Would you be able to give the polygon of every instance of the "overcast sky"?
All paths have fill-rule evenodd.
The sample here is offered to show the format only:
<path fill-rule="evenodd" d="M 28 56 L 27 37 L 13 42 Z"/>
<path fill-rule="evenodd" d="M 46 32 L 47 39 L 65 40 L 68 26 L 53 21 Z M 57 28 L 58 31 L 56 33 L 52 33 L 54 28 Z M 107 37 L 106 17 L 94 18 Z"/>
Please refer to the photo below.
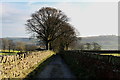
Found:
<path fill-rule="evenodd" d="M 51 2 L 47 0 L 45 1 L 47 2 L 40 2 L 36 0 L 26 0 L 19 2 L 18 1 L 18 0 L 5 0 L 0 3 L 0 37 L 29 37 L 29 36 L 25 30 L 25 28 L 26 20 L 29 19 L 31 14 L 38 10 L 42 7 L 53 7 L 62 10 L 70 19 L 69 23 L 71 23 L 79 32 L 81 37 L 82 36 L 89 36 L 106 35 L 117 35 L 118 33 L 118 0 L 82 0 L 78 2 L 77 0 L 67 0 L 66 2 L 61 0 L 61 2 L 57 1 Z"/>

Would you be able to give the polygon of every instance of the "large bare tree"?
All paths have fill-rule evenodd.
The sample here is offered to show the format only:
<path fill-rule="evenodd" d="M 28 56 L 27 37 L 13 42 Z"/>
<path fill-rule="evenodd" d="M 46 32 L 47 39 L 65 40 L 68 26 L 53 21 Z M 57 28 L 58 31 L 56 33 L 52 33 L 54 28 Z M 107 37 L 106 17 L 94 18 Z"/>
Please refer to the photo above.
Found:
<path fill-rule="evenodd" d="M 67 31 L 67 30 L 70 32 L 65 33 L 54 41 L 53 40 L 52 46 L 55 48 L 53 49 L 57 48 L 59 50 L 68 50 L 68 48 L 70 45 L 72 43 L 77 40 L 76 33 L 74 27 L 73 27 L 68 23 L 64 23 L 64 26 L 63 31 Z"/>
<path fill-rule="evenodd" d="M 32 14 L 30 19 L 27 20 L 26 28 L 27 30 L 28 31 L 33 34 L 36 35 L 34 36 L 41 40 L 46 44 L 46 49 L 50 49 L 50 48 L 52 41 L 56 40 L 57 39 L 63 35 L 68 33 L 72 30 L 70 29 L 65 29 L 66 25 L 65 27 L 65 23 L 69 22 L 68 21 L 68 17 L 60 10 L 54 8 L 48 7 L 44 7 L 42 8 L 38 11 Z"/>

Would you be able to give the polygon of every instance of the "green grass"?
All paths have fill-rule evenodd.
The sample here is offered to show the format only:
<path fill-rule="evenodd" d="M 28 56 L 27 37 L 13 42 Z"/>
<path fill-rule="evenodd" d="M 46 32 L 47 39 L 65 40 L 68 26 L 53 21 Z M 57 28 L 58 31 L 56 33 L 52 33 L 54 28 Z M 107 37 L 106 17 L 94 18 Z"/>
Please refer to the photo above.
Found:
<path fill-rule="evenodd" d="M 9 50 L 0 50 L 0 55 L 17 55 L 15 54 L 21 51 L 13 50 L 15 51 L 11 50 L 10 49 L 10 53 Z"/>
<path fill-rule="evenodd" d="M 9 50 L 0 50 L 0 52 L 9 52 L 9 51 Z M 11 50 L 10 49 L 10 52 L 15 52 L 16 53 L 21 51 L 13 50 L 15 51 Z"/>
<path fill-rule="evenodd" d="M 116 56 L 120 56 L 120 54 L 118 53 L 103 53 L 99 55 L 109 55 Z"/>
<path fill-rule="evenodd" d="M 16 53 L 0 53 L 0 55 L 16 55 Z"/>

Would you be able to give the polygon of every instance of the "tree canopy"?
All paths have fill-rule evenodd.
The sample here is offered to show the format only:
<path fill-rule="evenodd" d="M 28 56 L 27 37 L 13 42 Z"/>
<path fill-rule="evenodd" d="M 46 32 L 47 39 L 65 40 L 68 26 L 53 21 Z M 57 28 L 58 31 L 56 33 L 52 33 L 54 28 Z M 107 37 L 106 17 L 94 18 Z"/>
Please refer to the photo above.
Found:
<path fill-rule="evenodd" d="M 74 29 L 68 22 L 69 19 L 68 18 L 62 11 L 54 8 L 48 7 L 42 7 L 41 9 L 31 15 L 31 18 L 27 20 L 26 27 L 27 31 L 28 31 L 33 34 L 34 34 L 36 38 L 43 41 L 46 45 L 46 49 L 51 49 L 51 45 L 55 44 L 53 42 L 57 40 L 62 38 L 64 39 L 63 42 L 66 43 L 67 46 L 72 41 L 74 41 L 70 39 L 74 39 L 72 38 L 75 37 L 76 33 L 75 35 L 75 31 Z M 60 41 L 57 43 L 61 43 Z M 67 39 L 65 39 L 66 37 Z M 67 40 L 68 38 L 69 40 Z M 66 41 L 68 42 L 65 42 Z"/>

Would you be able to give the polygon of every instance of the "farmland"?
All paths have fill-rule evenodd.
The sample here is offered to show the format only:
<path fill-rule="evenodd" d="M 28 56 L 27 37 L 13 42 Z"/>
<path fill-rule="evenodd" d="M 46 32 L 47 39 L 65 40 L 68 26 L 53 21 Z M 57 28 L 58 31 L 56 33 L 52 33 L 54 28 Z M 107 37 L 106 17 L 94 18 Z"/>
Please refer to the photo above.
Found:
<path fill-rule="evenodd" d="M 120 36 L 113 30 L 116 26 L 116 20 L 118 16 L 114 16 L 118 7 L 118 2 L 108 3 L 104 2 L 98 3 L 94 2 L 87 3 L 81 2 L 76 4 L 68 5 L 72 3 L 65 3 L 65 5 L 58 2 L 56 3 L 49 4 L 45 2 L 32 2 L 32 8 L 28 6 L 30 2 L 28 1 L 24 3 L 10 2 L 6 3 L 2 1 L 3 4 L 0 6 L 6 11 L 2 11 L 4 15 L 0 15 L 2 17 L 4 25 L 2 25 L 2 35 L 0 35 L 0 79 L 5 80 L 11 80 L 15 79 L 20 80 L 40 80 L 44 78 L 48 79 L 65 79 L 80 80 L 85 79 L 90 80 L 88 79 L 96 80 L 109 79 L 107 80 L 113 79 L 115 80 L 120 79 L 120 54 L 118 49 L 120 48 L 119 43 Z M 31 79 L 36 78 L 38 79 Z"/>
<path fill-rule="evenodd" d="M 21 51 L 14 50 L 10 50 L 10 52 L 15 52 L 16 53 Z M 0 50 L 0 52 L 9 52 L 9 50 Z"/>
<path fill-rule="evenodd" d="M 120 54 L 118 53 L 103 53 L 99 55 L 109 55 L 116 56 L 120 56 Z"/>
<path fill-rule="evenodd" d="M 76 50 L 72 49 L 74 50 L 68 50 L 61 52 L 60 53 L 62 57 L 62 58 L 70 68 L 77 78 L 83 79 L 96 78 L 94 79 L 105 78 L 103 79 L 107 78 L 108 79 L 119 78 L 120 72 L 120 67 L 119 69 L 120 63 L 120 55 L 118 51 L 114 53 L 114 49 L 113 51 L 108 50 L 108 51 L 101 50 L 95 51 L 97 50 L 86 50 L 86 49 L 82 51 L 83 50 Z M 41 65 L 43 62 L 43 65 L 45 60 L 52 56 L 54 59 L 54 55 L 53 57 L 52 55 L 55 53 L 50 51 L 46 52 L 42 51 L 39 52 L 34 45 L 28 45 L 21 43 L 16 43 L 16 48 L 10 49 L 11 48 L 6 48 L 6 50 L 0 50 L 0 66 L 2 66 L 2 78 L 25 78 L 25 77 L 35 73 L 37 73 L 37 71 L 41 71 L 43 69 Z M 60 68 L 60 67 L 59 66 L 56 70 L 59 74 Z M 48 59 L 50 60 L 46 63 L 45 62 L 46 66 L 50 61 L 52 59 Z M 48 72 L 45 70 L 44 70 L 44 71 Z M 56 75 L 58 75 L 57 72 Z M 17 54 L 20 53 L 19 55 Z M 52 66 L 55 67 L 54 65 Z M 54 61 L 52 62 L 54 63 Z M 62 70 L 64 70 L 63 68 Z M 62 73 L 64 73 L 63 71 Z M 20 45 L 22 46 L 19 46 Z M 21 51 L 18 51 L 19 50 Z M 56 59 L 57 61 L 57 58 Z M 54 71 L 54 68 L 53 69 Z"/>
<path fill-rule="evenodd" d="M 19 52 L 21 51 L 13 50 L 15 51 L 11 50 L 10 49 L 10 53 L 9 50 L 0 50 L 0 55 L 15 55 Z"/>

